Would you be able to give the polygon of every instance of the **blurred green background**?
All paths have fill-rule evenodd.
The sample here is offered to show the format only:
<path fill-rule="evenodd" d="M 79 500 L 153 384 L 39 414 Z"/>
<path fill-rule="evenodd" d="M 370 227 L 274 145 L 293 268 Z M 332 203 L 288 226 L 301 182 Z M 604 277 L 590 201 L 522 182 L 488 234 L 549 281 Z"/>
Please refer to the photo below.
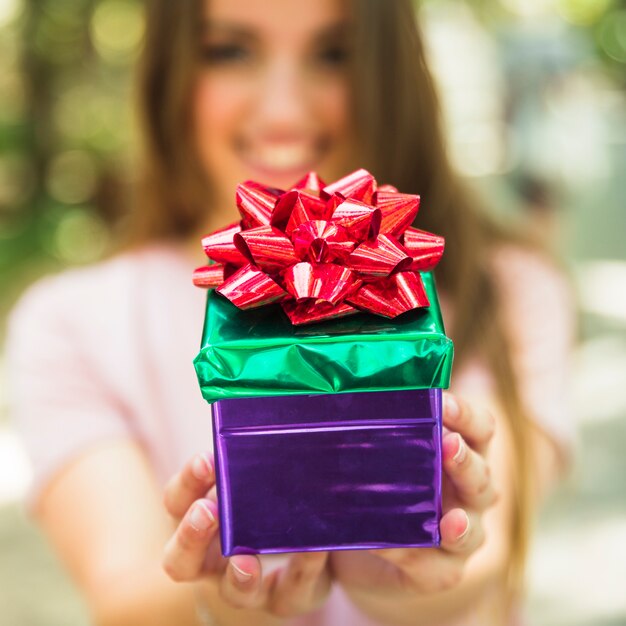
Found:
<path fill-rule="evenodd" d="M 548 626 L 614 626 L 626 624 L 626 390 L 626 247 L 625 162 L 626 3 L 615 0 L 476 0 L 472 2 L 431 0 L 416 4 L 424 23 L 432 66 L 442 91 L 453 159 L 462 173 L 472 179 L 502 219 L 524 221 L 562 254 L 569 265 L 580 300 L 581 341 L 575 358 L 574 418 L 579 422 L 581 445 L 572 477 L 547 506 L 541 518 L 530 567 L 529 623 Z M 94 262 L 110 250 L 130 204 L 135 141 L 132 111 L 132 69 L 143 35 L 142 3 L 135 0 L 0 0 L 0 338 L 5 316 L 23 289 L 38 277 L 66 266 Z M 30 477 L 28 463 L 6 413 L 4 397 L 0 392 L 0 625 L 5 626 L 68 626 L 87 624 L 84 607 L 57 561 L 25 515 L 21 502 Z"/>

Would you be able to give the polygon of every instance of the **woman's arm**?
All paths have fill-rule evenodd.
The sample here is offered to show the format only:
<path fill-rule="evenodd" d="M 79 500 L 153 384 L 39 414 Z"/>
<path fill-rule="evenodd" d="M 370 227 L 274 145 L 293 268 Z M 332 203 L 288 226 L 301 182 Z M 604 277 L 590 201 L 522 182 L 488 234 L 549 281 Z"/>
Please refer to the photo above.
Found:
<path fill-rule="evenodd" d="M 196 626 L 202 623 L 197 616 L 196 602 L 203 603 L 216 626 L 235 624 L 275 625 L 283 621 L 259 611 L 234 608 L 221 597 L 219 579 L 207 577 L 196 582 L 181 584 L 173 582 L 163 570 L 162 561 L 163 547 L 172 533 L 172 524 L 163 508 L 161 493 L 154 480 L 146 458 L 138 446 L 126 439 L 101 444 L 91 448 L 64 468 L 44 491 L 38 500 L 37 513 L 40 522 L 86 597 L 94 623 L 100 626 L 136 626 L 143 623 L 152 626 Z"/>

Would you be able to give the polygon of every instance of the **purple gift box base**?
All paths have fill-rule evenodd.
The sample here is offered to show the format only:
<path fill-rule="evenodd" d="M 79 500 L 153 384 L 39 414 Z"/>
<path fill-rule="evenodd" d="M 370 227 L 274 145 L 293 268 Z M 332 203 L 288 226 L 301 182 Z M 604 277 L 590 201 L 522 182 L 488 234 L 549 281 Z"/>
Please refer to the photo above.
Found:
<path fill-rule="evenodd" d="M 379 392 L 278 396 L 219 400 L 213 406 L 213 425 L 222 551 L 224 555 L 400 547 L 429 547 L 440 545 L 439 524 L 441 513 L 441 388 Z"/>

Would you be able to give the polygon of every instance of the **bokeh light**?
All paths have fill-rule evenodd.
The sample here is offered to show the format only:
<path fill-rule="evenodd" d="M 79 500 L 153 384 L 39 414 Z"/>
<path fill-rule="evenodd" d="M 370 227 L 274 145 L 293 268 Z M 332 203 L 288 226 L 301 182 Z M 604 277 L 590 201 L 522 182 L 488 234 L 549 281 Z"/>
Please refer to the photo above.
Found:
<path fill-rule="evenodd" d="M 95 215 L 91 210 L 84 208 L 77 208 L 65 212 L 58 223 L 54 237 L 54 250 L 59 259 L 65 262 L 75 264 L 87 263 L 100 258 L 106 249 L 109 241 L 108 230 L 102 220 Z"/>
<path fill-rule="evenodd" d="M 551 13 L 553 10 L 552 4 L 547 0 L 500 0 L 502 6 L 515 15 L 524 18 L 536 18 L 544 16 Z"/>
<path fill-rule="evenodd" d="M 622 9 L 608 13 L 601 21 L 599 29 L 599 42 L 601 47 L 606 54 L 613 59 L 621 63 L 626 63 L 626 10 Z"/>
<path fill-rule="evenodd" d="M 8 69 L 4 71 L 0 72 L 0 92 L 2 95 L 2 106 L 0 106 L 0 124 L 13 124 L 18 122 L 22 116 L 25 104 L 25 96 L 23 83 L 20 74 L 16 71 Z"/>
<path fill-rule="evenodd" d="M 54 258 L 66 264 L 82 264 L 91 262 L 100 258 L 107 249 L 110 239 L 109 230 L 100 217 L 95 213 L 93 208 L 87 205 L 70 208 L 62 205 L 57 205 L 48 211 L 46 219 L 39 224 L 39 234 L 42 246 Z"/>
<path fill-rule="evenodd" d="M 19 0 L 0 0 L 0 28 L 9 24 L 17 18 L 22 7 L 22 2 Z"/>
<path fill-rule="evenodd" d="M 612 0 L 556 0 L 556 7 L 560 15 L 568 22 L 579 25 L 589 25 L 595 23 L 607 10 L 611 6 Z"/>
<path fill-rule="evenodd" d="M 38 54 L 45 58 L 46 62 L 62 66 L 85 57 L 85 44 L 86 38 L 81 23 L 81 15 L 76 6 L 72 7 L 66 0 L 57 2 L 44 4 L 45 12 L 42 17 L 33 27 L 33 44 Z"/>
<path fill-rule="evenodd" d="M 20 209 L 20 205 L 32 192 L 34 183 L 33 176 L 32 165 L 26 155 L 17 153 L 10 152 L 6 154 L 0 154 L 0 208 L 4 214 L 12 213 Z"/>
<path fill-rule="evenodd" d="M 107 0 L 98 5 L 92 16 L 91 25 L 91 34 L 95 48 L 104 60 L 113 63 L 126 63 L 130 57 L 134 56 L 138 50 L 143 33 L 143 17 L 139 4 L 121 0 Z"/>
<path fill-rule="evenodd" d="M 97 182 L 98 171 L 92 154 L 83 150 L 70 150 L 58 154 L 51 162 L 47 174 L 47 189 L 51 196 L 62 203 L 73 204 L 82 203 L 86 201 L 93 195 Z"/>
<path fill-rule="evenodd" d="M 467 5 L 452 3 L 434 4 L 423 6 L 421 14 L 426 26 L 427 46 L 430 63 L 438 80 L 443 100 L 443 107 L 448 129 L 450 153 L 458 171 L 465 175 L 474 177 L 487 176 L 506 171 L 510 163 L 507 147 L 508 129 L 504 119 L 503 95 L 504 85 L 498 66 L 498 51 L 482 25 Z"/>
<path fill-rule="evenodd" d="M 77 144 L 88 146 L 96 151 L 117 152 L 128 147 L 129 135 L 124 131 L 129 127 L 125 117 L 128 113 L 128 109 L 120 104 L 120 100 L 124 101 L 124 94 L 115 89 L 105 92 L 88 83 L 82 83 L 69 88 L 61 94 L 54 106 L 54 119 L 60 133 Z"/>

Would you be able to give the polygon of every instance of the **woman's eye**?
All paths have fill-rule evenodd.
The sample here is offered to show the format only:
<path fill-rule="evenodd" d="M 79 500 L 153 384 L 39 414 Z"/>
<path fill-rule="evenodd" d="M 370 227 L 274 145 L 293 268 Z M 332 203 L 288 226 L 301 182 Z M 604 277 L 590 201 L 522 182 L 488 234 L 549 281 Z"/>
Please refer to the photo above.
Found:
<path fill-rule="evenodd" d="M 319 51 L 317 56 L 320 62 L 329 66 L 340 66 L 348 59 L 348 49 L 344 46 L 336 45 L 334 46 L 329 46 Z"/>
<path fill-rule="evenodd" d="M 235 62 L 247 60 L 250 55 L 249 50 L 244 46 L 237 44 L 207 44 L 202 47 L 201 52 L 202 59 L 208 63 L 217 64 Z"/>

